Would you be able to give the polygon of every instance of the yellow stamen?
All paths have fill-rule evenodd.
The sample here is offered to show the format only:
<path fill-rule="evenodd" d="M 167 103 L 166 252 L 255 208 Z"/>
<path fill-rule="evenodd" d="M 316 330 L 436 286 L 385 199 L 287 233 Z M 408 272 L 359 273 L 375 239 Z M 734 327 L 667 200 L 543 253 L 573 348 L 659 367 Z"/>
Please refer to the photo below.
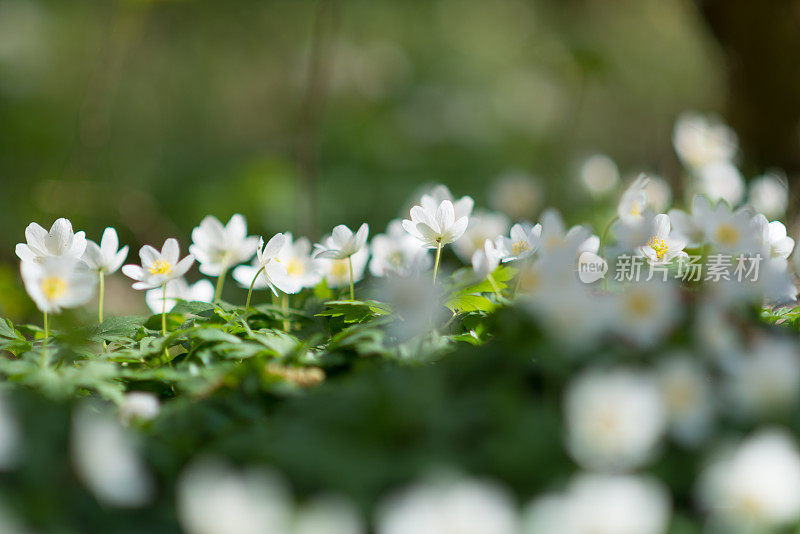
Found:
<path fill-rule="evenodd" d="M 334 261 L 331 267 L 330 274 L 335 277 L 346 277 L 349 273 L 349 265 L 346 259 L 340 260 L 334 260 Z"/>
<path fill-rule="evenodd" d="M 517 256 L 526 251 L 530 248 L 527 242 L 523 241 L 519 241 L 514 243 L 512 247 L 512 254 Z"/>
<path fill-rule="evenodd" d="M 737 228 L 729 224 L 722 224 L 717 229 L 715 235 L 716 239 L 720 244 L 729 246 L 735 244 L 739 241 L 740 233 Z"/>
<path fill-rule="evenodd" d="M 155 275 L 169 275 L 172 271 L 172 267 L 169 262 L 163 259 L 159 259 L 150 266 L 149 270 L 150 274 Z"/>
<path fill-rule="evenodd" d="M 638 202 L 634 202 L 632 206 L 630 211 L 630 215 L 634 217 L 640 217 L 642 213 L 642 209 L 639 203 Z"/>
<path fill-rule="evenodd" d="M 67 283 L 63 278 L 55 276 L 51 276 L 43 279 L 41 283 L 41 289 L 43 293 L 48 300 L 53 300 L 63 296 L 67 289 Z"/>
<path fill-rule="evenodd" d="M 287 266 L 287 273 L 291 276 L 302 276 L 305 272 L 305 266 L 301 260 L 293 258 L 288 261 Z"/>
<path fill-rule="evenodd" d="M 655 251 L 658 261 L 662 260 L 665 255 L 668 251 L 668 247 L 666 242 L 662 239 L 657 237 L 653 237 L 647 244 L 649 246 Z"/>
<path fill-rule="evenodd" d="M 649 315 L 653 308 L 653 302 L 650 296 L 644 293 L 638 292 L 634 292 L 629 297 L 626 303 L 628 309 L 632 316 L 637 317 Z"/>

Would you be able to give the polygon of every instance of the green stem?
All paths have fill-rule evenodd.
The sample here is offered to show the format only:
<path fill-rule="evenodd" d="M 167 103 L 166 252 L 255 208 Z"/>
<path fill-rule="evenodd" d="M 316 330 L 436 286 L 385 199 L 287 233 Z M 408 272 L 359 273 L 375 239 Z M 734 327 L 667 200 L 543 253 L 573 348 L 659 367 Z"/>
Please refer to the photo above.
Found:
<path fill-rule="evenodd" d="M 605 247 L 607 239 L 607 235 L 611 228 L 614 223 L 619 220 L 619 216 L 617 215 L 609 221 L 604 230 L 600 239 L 599 254 L 601 258 L 604 258 Z M 607 291 L 608 285 L 608 281 L 607 277 L 603 277 L 603 289 Z"/>
<path fill-rule="evenodd" d="M 289 295 L 285 293 L 281 293 L 281 299 L 282 309 L 284 313 L 284 318 L 283 325 L 284 331 L 288 333 L 290 329 L 290 322 L 288 318 L 289 302 Z"/>
<path fill-rule="evenodd" d="M 42 344 L 41 368 L 47 368 L 48 364 L 47 343 L 50 335 L 49 328 L 49 317 L 47 312 L 43 312 L 43 316 L 44 336 Z"/>
<path fill-rule="evenodd" d="M 104 319 L 103 314 L 104 316 L 104 273 L 101 269 L 99 272 L 99 294 L 98 317 L 98 322 L 102 323 Z"/>
<path fill-rule="evenodd" d="M 355 300 L 354 297 L 354 277 L 352 259 L 352 255 L 348 257 L 349 266 L 350 288 L 350 300 Z"/>
<path fill-rule="evenodd" d="M 161 320 L 162 326 L 162 334 L 165 338 L 167 336 L 166 317 L 166 282 L 162 286 L 162 316 Z"/>
<path fill-rule="evenodd" d="M 492 286 L 495 293 L 498 298 L 498 299 L 502 300 L 503 298 L 499 288 L 496 283 L 494 279 L 492 274 L 488 274 L 487 277 L 488 280 Z"/>
<path fill-rule="evenodd" d="M 441 250 L 442 246 L 441 241 L 437 241 L 437 249 L 434 268 L 433 277 L 433 283 L 435 286 L 437 277 L 439 264 L 440 262 Z"/>
<path fill-rule="evenodd" d="M 258 277 L 265 269 L 266 268 L 262 266 L 257 272 L 254 277 L 251 283 L 248 294 L 245 307 L 247 310 L 250 306 L 251 298 L 254 286 L 256 281 Z"/>
<path fill-rule="evenodd" d="M 221 271 L 216 284 L 214 301 L 216 302 L 221 300 L 224 283 L 227 271 L 227 265 Z"/>

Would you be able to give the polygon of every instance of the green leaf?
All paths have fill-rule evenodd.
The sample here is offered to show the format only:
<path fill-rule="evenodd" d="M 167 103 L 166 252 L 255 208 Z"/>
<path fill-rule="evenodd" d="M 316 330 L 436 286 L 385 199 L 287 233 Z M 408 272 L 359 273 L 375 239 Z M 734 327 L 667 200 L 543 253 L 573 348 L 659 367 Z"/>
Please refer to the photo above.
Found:
<path fill-rule="evenodd" d="M 378 317 L 392 314 L 391 308 L 384 303 L 373 301 L 358 301 L 342 300 L 340 301 L 331 301 L 326 303 L 326 310 L 317 314 L 319 316 L 339 317 L 347 324 L 354 324 L 366 322 Z"/>

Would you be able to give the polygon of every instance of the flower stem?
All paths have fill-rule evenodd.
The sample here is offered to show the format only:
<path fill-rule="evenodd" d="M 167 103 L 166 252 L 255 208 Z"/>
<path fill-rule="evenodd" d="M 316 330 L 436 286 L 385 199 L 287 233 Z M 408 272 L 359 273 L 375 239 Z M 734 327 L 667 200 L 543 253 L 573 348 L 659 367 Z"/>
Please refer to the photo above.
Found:
<path fill-rule="evenodd" d="M 284 318 L 283 325 L 284 331 L 288 333 L 290 329 L 290 322 L 288 318 L 289 302 L 289 295 L 285 293 L 281 293 L 281 299 L 282 309 L 284 313 Z"/>
<path fill-rule="evenodd" d="M 354 297 L 354 277 L 352 259 L 352 255 L 348 257 L 349 266 L 350 286 L 350 300 L 355 300 Z"/>
<path fill-rule="evenodd" d="M 433 283 L 435 286 L 437 277 L 439 264 L 440 261 L 441 251 L 442 246 L 441 241 L 437 241 L 437 249 L 434 268 L 433 277 Z"/>
<path fill-rule="evenodd" d="M 216 302 L 221 300 L 224 283 L 227 271 L 227 267 L 224 267 L 220 273 L 216 284 L 214 300 Z"/>
<path fill-rule="evenodd" d="M 98 316 L 98 322 L 102 323 L 104 319 L 104 285 L 105 287 L 104 278 L 104 273 L 101 269 L 99 272 L 99 293 Z"/>
<path fill-rule="evenodd" d="M 161 319 L 162 327 L 162 335 L 166 337 L 167 336 L 166 317 L 166 282 L 162 286 L 162 321 Z"/>
<path fill-rule="evenodd" d="M 496 295 L 498 299 L 502 300 L 502 294 L 499 288 L 496 283 L 492 274 L 488 274 L 487 277 L 488 280 L 492 286 Z"/>
<path fill-rule="evenodd" d="M 251 283 L 248 294 L 245 307 L 247 310 L 250 306 L 251 298 L 254 286 L 256 281 L 258 277 L 265 269 L 266 268 L 262 266 L 257 272 L 254 277 Z"/>
<path fill-rule="evenodd" d="M 603 232 L 600 240 L 600 244 L 598 252 L 600 257 L 604 259 L 604 255 L 607 238 L 607 235 L 611 228 L 614 223 L 621 218 L 617 215 L 609 221 Z M 608 281 L 606 277 L 603 277 L 603 289 L 607 290 Z"/>
<path fill-rule="evenodd" d="M 47 312 L 43 312 L 43 316 L 44 336 L 42 344 L 41 368 L 47 368 L 48 366 L 47 344 L 50 333 L 49 332 L 49 317 Z"/>

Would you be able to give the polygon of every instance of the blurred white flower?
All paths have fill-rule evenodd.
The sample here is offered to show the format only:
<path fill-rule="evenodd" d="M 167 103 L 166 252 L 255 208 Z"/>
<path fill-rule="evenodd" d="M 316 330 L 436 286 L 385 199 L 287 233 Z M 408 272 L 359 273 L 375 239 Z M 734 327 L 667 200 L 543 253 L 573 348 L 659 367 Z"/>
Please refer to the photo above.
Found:
<path fill-rule="evenodd" d="M 194 302 L 212 302 L 214 297 L 214 287 L 212 283 L 205 279 L 199 281 L 191 285 L 183 278 L 177 278 L 166 283 L 166 302 L 164 298 L 164 292 L 162 288 L 157 288 L 146 291 L 145 300 L 147 305 L 154 314 L 159 314 L 163 311 L 170 312 L 179 301 Z"/>
<path fill-rule="evenodd" d="M 641 215 L 638 219 L 626 221 L 622 220 L 618 220 L 612 224 L 612 228 L 613 232 L 616 237 L 616 245 L 612 248 L 618 252 L 638 252 L 640 248 L 646 246 L 653 234 L 655 225 L 655 215 L 649 207 Z"/>
<path fill-rule="evenodd" d="M 352 503 L 340 497 L 326 496 L 314 498 L 299 509 L 295 516 L 291 530 L 292 534 L 366 534 L 367 530 L 364 521 Z"/>
<path fill-rule="evenodd" d="M 292 293 L 297 293 L 302 289 L 316 286 L 321 281 L 322 275 L 317 268 L 317 264 L 313 260 L 311 243 L 307 238 L 303 237 L 294 240 L 292 234 L 288 232 L 284 234 L 285 238 L 284 244 L 277 258 L 286 268 L 286 274 L 289 281 L 294 283 L 296 290 Z"/>
<path fill-rule="evenodd" d="M 750 182 L 749 191 L 749 202 L 757 212 L 763 213 L 768 217 L 772 218 L 779 217 L 785 214 L 789 199 L 789 193 L 785 175 L 776 173 L 771 173 L 755 178 Z"/>
<path fill-rule="evenodd" d="M 793 525 L 800 519 L 800 458 L 795 440 L 782 430 L 768 429 L 751 436 L 735 448 L 724 452 L 711 462 L 701 475 L 698 485 L 699 498 L 704 507 L 711 512 L 724 528 L 724 532 L 761 532 L 778 527 Z"/>
<path fill-rule="evenodd" d="M 686 246 L 686 241 L 680 237 L 676 237 L 671 232 L 670 217 L 665 214 L 657 214 L 653 220 L 653 230 L 650 238 L 645 245 L 639 248 L 639 253 L 647 258 L 649 263 L 655 265 L 661 265 L 670 263 L 674 258 L 687 257 L 687 253 L 683 250 Z"/>
<path fill-rule="evenodd" d="M 580 225 L 573 226 L 567 231 L 564 222 L 559 212 L 553 208 L 548 208 L 542 214 L 540 219 L 541 233 L 539 250 L 541 255 L 546 255 L 556 251 L 566 251 L 576 257 L 580 250 L 587 245 L 587 240 L 592 240 L 592 245 L 594 242 L 588 229 Z"/>
<path fill-rule="evenodd" d="M 568 388 L 565 399 L 565 413 L 567 448 L 572 457 L 584 468 L 594 470 L 613 471 L 633 469 L 641 466 L 653 458 L 667 425 L 667 413 L 657 386 L 653 379 L 648 375 L 627 370 L 593 370 L 580 375 Z"/>
<path fill-rule="evenodd" d="M 75 308 L 88 302 L 93 296 L 97 278 L 87 269 L 85 264 L 71 256 L 44 258 L 36 262 L 22 261 L 20 266 L 21 274 L 26 291 L 41 312 L 48 313 L 57 313 L 64 309 Z"/>
<path fill-rule="evenodd" d="M 645 174 L 640 174 L 628 187 L 621 196 L 617 210 L 617 215 L 622 222 L 629 225 L 639 222 L 642 218 L 648 205 L 648 199 L 646 189 L 649 179 Z"/>
<path fill-rule="evenodd" d="M 125 246 L 119 249 L 119 240 L 115 228 L 107 227 L 102 236 L 100 246 L 91 240 L 86 240 L 86 247 L 82 259 L 92 270 L 102 272 L 105 274 L 113 274 L 121 267 L 128 255 L 129 247 Z"/>
<path fill-rule="evenodd" d="M 490 239 L 486 239 L 484 243 L 484 247 L 475 251 L 471 259 L 471 265 L 474 272 L 482 279 L 486 278 L 494 272 L 498 267 L 500 263 L 501 254 Z"/>
<path fill-rule="evenodd" d="M 619 292 L 614 295 L 615 312 L 612 327 L 619 335 L 634 342 L 641 347 L 649 347 L 654 345 L 668 333 L 680 317 L 680 305 L 678 291 L 671 282 L 662 282 L 659 278 L 651 281 L 635 282 L 627 285 Z"/>
<path fill-rule="evenodd" d="M 321 258 L 314 260 L 319 267 L 329 288 L 338 288 L 347 286 L 350 281 L 350 267 L 347 259 L 334 260 Z M 365 246 L 350 257 L 350 261 L 352 261 L 353 275 L 354 282 L 360 281 L 364 276 L 369 258 L 369 249 Z"/>
<path fill-rule="evenodd" d="M 444 294 L 439 286 L 432 286 L 430 278 L 412 275 L 404 277 L 391 276 L 383 278 L 377 281 L 374 287 L 374 298 L 391 306 L 395 319 L 388 327 L 395 336 L 404 340 L 429 332 L 432 324 L 442 319 L 441 315 L 447 311 L 443 304 Z"/>
<path fill-rule="evenodd" d="M 512 498 L 501 488 L 484 481 L 466 479 L 462 480 L 443 480 L 420 483 L 390 497 L 382 503 L 377 512 L 376 530 L 377 534 L 516 534 L 518 530 L 518 516 Z"/>
<path fill-rule="evenodd" d="M 676 237 L 680 237 L 686 240 L 689 246 L 695 246 L 705 242 L 705 228 L 711 216 L 713 209 L 707 198 L 701 195 L 696 195 L 693 200 L 691 215 L 679 209 L 671 209 L 668 213 Z"/>
<path fill-rule="evenodd" d="M 461 238 L 455 241 L 453 245 L 453 250 L 460 259 L 465 263 L 470 263 L 472 257 L 475 252 L 483 248 L 484 244 L 487 239 L 494 241 L 499 237 L 507 232 L 509 227 L 509 220 L 504 214 L 493 212 L 481 211 L 477 211 L 470 217 L 468 226 Z"/>
<path fill-rule="evenodd" d="M 432 261 L 426 249 L 422 247 L 420 241 L 407 233 L 403 228 L 401 220 L 392 220 L 388 225 L 386 234 L 379 234 L 373 237 L 370 246 L 372 259 L 369 264 L 369 270 L 373 276 L 380 277 L 392 274 L 402 276 L 408 276 L 427 269 L 431 266 Z"/>
<path fill-rule="evenodd" d="M 522 220 L 532 217 L 541 205 L 543 195 L 541 185 L 537 179 L 525 171 L 519 170 L 512 170 L 501 175 L 493 182 L 489 191 L 489 202 L 493 209 L 499 210 L 515 220 Z"/>
<path fill-rule="evenodd" d="M 102 504 L 124 508 L 132 508 L 144 506 L 150 502 L 154 495 L 154 482 L 150 473 L 138 453 L 132 436 L 127 433 L 113 415 L 103 408 L 86 403 L 77 408 L 73 415 L 71 439 L 71 452 L 73 464 L 78 475 Z"/>
<path fill-rule="evenodd" d="M 750 221 L 754 228 L 756 240 L 760 246 L 760 251 L 765 261 L 770 261 L 777 267 L 785 270 L 788 258 L 792 253 L 795 244 L 793 239 L 787 236 L 786 227 L 779 221 L 775 221 L 769 222 L 765 216 L 759 213 Z"/>
<path fill-rule="evenodd" d="M 713 423 L 713 408 L 710 376 L 698 361 L 688 355 L 671 355 L 666 357 L 658 364 L 656 377 L 668 413 L 671 435 L 680 444 L 691 447 L 699 445 L 710 433 Z"/>
<path fill-rule="evenodd" d="M 192 244 L 189 248 L 189 252 L 196 258 L 200 265 L 199 270 L 209 276 L 219 276 L 230 267 L 249 260 L 255 254 L 258 241 L 256 236 L 247 236 L 247 223 L 243 215 L 235 213 L 225 226 L 214 216 L 206 216 L 192 232 Z"/>
<path fill-rule="evenodd" d="M 598 197 L 609 194 L 613 189 L 617 187 L 620 181 L 620 172 L 615 162 L 609 157 L 603 154 L 597 154 L 589 157 L 582 163 L 579 174 L 582 183 L 591 194 Z"/>
<path fill-rule="evenodd" d="M 417 239 L 427 248 L 437 248 L 453 242 L 462 237 L 468 226 L 468 216 L 456 217 L 453 202 L 444 199 L 436 208 L 430 202 L 426 202 L 427 206 L 413 206 L 410 211 L 411 220 L 405 219 L 402 223 L 403 227 L 409 234 Z"/>
<path fill-rule="evenodd" d="M 39 262 L 47 258 L 58 257 L 70 258 L 76 260 L 81 259 L 86 248 L 85 232 L 74 233 L 71 222 L 64 218 L 59 218 L 53 224 L 49 232 L 37 223 L 32 223 L 26 228 L 25 233 L 27 243 L 16 244 L 16 254 L 23 262 Z"/>
<path fill-rule="evenodd" d="M 355 254 L 362 249 L 366 245 L 369 233 L 369 227 L 367 223 L 363 223 L 354 234 L 346 225 L 339 225 L 335 227 L 330 235 L 323 239 L 321 243 L 314 245 L 315 251 L 314 258 L 320 258 L 337 260 L 338 259 L 345 259 Z"/>
<path fill-rule="evenodd" d="M 542 226 L 541 224 L 532 225 L 528 223 L 514 224 L 511 228 L 509 237 L 501 236 L 497 242 L 503 262 L 527 258 L 534 254 L 538 248 L 541 240 Z"/>
<path fill-rule="evenodd" d="M 187 534 L 290 534 L 292 504 L 288 489 L 277 476 L 267 471 L 253 470 L 238 472 L 217 460 L 202 459 L 188 466 L 181 474 L 176 485 L 178 521 Z"/>
<path fill-rule="evenodd" d="M 742 209 L 733 211 L 728 203 L 718 202 L 707 218 L 704 231 L 706 240 L 713 244 L 716 250 L 720 252 L 732 254 L 740 252 L 749 252 L 758 250 L 756 236 L 751 221 L 752 216 L 749 211 Z"/>
<path fill-rule="evenodd" d="M 673 133 L 673 145 L 681 161 L 688 167 L 694 170 L 704 167 L 709 164 L 722 161 L 727 162 L 733 159 L 738 149 L 738 140 L 735 132 L 718 117 L 711 115 L 704 116 L 694 112 L 683 112 L 676 121 Z"/>
<path fill-rule="evenodd" d="M 524 515 L 523 534 L 665 534 L 670 523 L 671 507 L 669 494 L 662 484 L 654 479 L 638 476 L 582 474 L 573 479 L 564 493 L 545 495 L 533 501 L 527 508 Z"/>
<path fill-rule="evenodd" d="M 446 200 L 452 202 L 454 209 L 454 216 L 456 220 L 465 217 L 469 218 L 472 214 L 474 203 L 473 199 L 469 196 L 464 196 L 457 200 L 453 196 L 449 189 L 445 186 L 440 184 L 435 186 L 426 194 L 422 194 L 419 204 L 424 210 L 430 213 L 435 213 L 442 202 Z"/>
<path fill-rule="evenodd" d="M 648 181 L 645 187 L 645 193 L 650 207 L 657 212 L 663 212 L 672 203 L 672 191 L 670 185 L 662 178 L 658 176 L 650 174 Z"/>
<path fill-rule="evenodd" d="M 729 162 L 716 162 L 705 166 L 697 172 L 697 179 L 695 183 L 698 192 L 707 195 L 712 202 L 722 200 L 734 206 L 739 204 L 742 200 L 744 195 L 745 185 L 744 179 L 737 167 Z"/>
<path fill-rule="evenodd" d="M 179 261 L 180 251 L 178 241 L 172 237 L 165 241 L 160 252 L 148 244 L 143 246 L 140 251 L 141 266 L 130 264 L 122 267 L 122 273 L 134 280 L 133 288 L 137 290 L 145 290 L 160 287 L 170 281 L 182 277 L 189 271 L 195 260 L 191 254 Z"/>
<path fill-rule="evenodd" d="M 160 412 L 160 402 L 157 396 L 151 392 L 137 391 L 125 393 L 122 403 L 119 408 L 118 414 L 119 418 L 123 425 L 128 425 L 134 421 L 148 421 L 156 418 Z"/>

